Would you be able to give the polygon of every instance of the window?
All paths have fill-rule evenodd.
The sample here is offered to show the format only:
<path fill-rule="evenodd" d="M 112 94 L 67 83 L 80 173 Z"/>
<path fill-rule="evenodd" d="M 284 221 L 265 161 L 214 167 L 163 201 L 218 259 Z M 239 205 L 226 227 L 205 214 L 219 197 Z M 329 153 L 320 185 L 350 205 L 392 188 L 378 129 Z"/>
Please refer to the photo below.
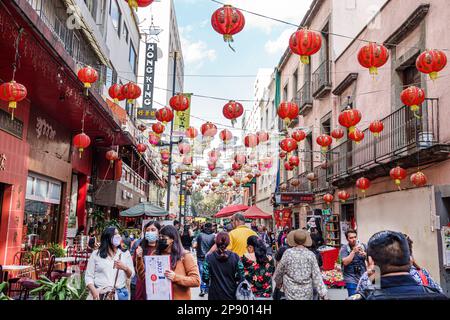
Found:
<path fill-rule="evenodd" d="M 129 61 L 132 67 L 134 73 L 136 74 L 136 65 L 137 67 L 136 59 L 136 55 L 137 57 L 136 51 L 132 43 L 130 41 L 130 48 L 129 57 Z"/>
<path fill-rule="evenodd" d="M 111 0 L 110 8 L 110 12 L 109 12 L 111 17 L 112 23 L 118 34 L 120 38 L 120 31 L 121 20 L 122 14 L 119 8 L 119 6 L 117 0 Z"/>
<path fill-rule="evenodd" d="M 321 133 L 324 134 L 330 135 L 331 133 L 331 112 L 329 113 L 321 119 Z"/>
<path fill-rule="evenodd" d="M 84 0 L 85 3 L 92 16 L 94 20 L 95 21 L 96 21 L 97 11 L 96 0 Z"/>
<path fill-rule="evenodd" d="M 111 85 L 117 83 L 117 73 L 113 68 L 111 69 L 107 67 L 106 68 L 106 75 L 105 84 L 108 89 Z"/>
<path fill-rule="evenodd" d="M 125 23 L 124 22 L 123 29 L 123 35 L 125 39 L 125 42 L 128 43 L 129 33 L 129 31 Z"/>

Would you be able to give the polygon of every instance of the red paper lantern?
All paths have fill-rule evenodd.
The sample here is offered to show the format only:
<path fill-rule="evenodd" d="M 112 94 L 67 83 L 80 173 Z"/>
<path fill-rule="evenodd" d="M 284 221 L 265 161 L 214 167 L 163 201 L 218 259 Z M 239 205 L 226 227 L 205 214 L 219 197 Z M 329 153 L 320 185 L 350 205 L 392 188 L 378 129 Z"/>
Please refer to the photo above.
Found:
<path fill-rule="evenodd" d="M 419 172 L 412 174 L 410 178 L 411 182 L 412 183 L 417 187 L 421 187 L 426 185 L 427 183 L 427 179 L 426 175 L 422 172 L 419 171 Z"/>
<path fill-rule="evenodd" d="M 231 100 L 223 107 L 223 113 L 224 117 L 230 120 L 231 120 L 233 126 L 235 125 L 236 121 L 236 119 L 243 115 L 244 109 L 241 103 Z"/>
<path fill-rule="evenodd" d="M 384 124 L 380 121 L 378 120 L 372 121 L 369 127 L 369 130 L 373 133 L 375 137 L 379 137 L 380 133 L 382 132 L 384 128 Z"/>
<path fill-rule="evenodd" d="M 338 192 L 338 198 L 342 201 L 340 202 L 344 203 L 350 198 L 350 194 L 347 191 L 343 190 Z"/>
<path fill-rule="evenodd" d="M 250 134 L 244 137 L 244 143 L 247 148 L 255 148 L 259 143 L 259 139 L 257 135 L 255 134 Z"/>
<path fill-rule="evenodd" d="M 118 160 L 119 158 L 118 153 L 114 150 L 110 150 L 106 152 L 105 156 L 107 160 L 109 160 L 111 165 L 113 165 L 114 161 Z"/>
<path fill-rule="evenodd" d="M 108 91 L 109 95 L 113 100 L 116 103 L 125 99 L 124 95 L 122 93 L 122 85 L 118 84 L 113 84 L 109 89 Z"/>
<path fill-rule="evenodd" d="M 277 111 L 278 116 L 286 123 L 286 126 L 289 126 L 290 122 L 298 117 L 299 112 L 299 108 L 298 105 L 293 102 L 282 102 L 279 106 L 278 110 Z"/>
<path fill-rule="evenodd" d="M 437 50 L 427 50 L 419 55 L 416 61 L 416 66 L 419 71 L 425 74 L 429 74 L 431 80 L 436 80 L 438 76 L 438 72 L 445 68 L 447 63 L 447 59 L 446 55 L 443 51 Z"/>
<path fill-rule="evenodd" d="M 302 130 L 297 130 L 295 131 L 291 134 L 292 139 L 293 138 L 294 139 L 298 142 L 299 142 L 303 141 L 306 137 L 306 133 Z"/>
<path fill-rule="evenodd" d="M 170 156 L 170 151 L 166 149 L 164 149 L 160 151 L 161 158 L 164 160 L 168 160 Z"/>
<path fill-rule="evenodd" d="M 201 127 L 201 132 L 204 137 L 212 138 L 213 137 L 217 134 L 217 126 L 214 124 L 210 122 L 205 122 Z"/>
<path fill-rule="evenodd" d="M 226 179 L 222 177 L 222 179 L 221 177 L 219 181 L 222 185 L 225 184 L 226 180 Z"/>
<path fill-rule="evenodd" d="M 199 169 L 197 169 L 193 172 L 198 176 L 201 174 L 201 170 Z"/>
<path fill-rule="evenodd" d="M 125 0 L 127 1 L 131 9 L 133 9 L 137 10 L 139 6 L 140 7 L 146 7 L 150 5 L 155 0 Z"/>
<path fill-rule="evenodd" d="M 208 168 L 210 171 L 214 171 L 216 167 L 216 163 L 212 162 L 208 162 Z"/>
<path fill-rule="evenodd" d="M 145 144 L 141 143 L 140 142 L 137 146 L 137 149 L 138 153 L 142 154 L 145 153 L 146 149 L 147 151 L 147 146 Z"/>
<path fill-rule="evenodd" d="M 188 165 L 188 166 L 192 164 L 192 156 L 184 156 L 183 159 L 183 161 L 182 161 L 184 165 Z"/>
<path fill-rule="evenodd" d="M 333 202 L 334 198 L 334 196 L 333 195 L 328 193 L 329 194 L 325 194 L 323 197 L 324 202 L 329 205 L 330 204 Z"/>
<path fill-rule="evenodd" d="M 142 124 L 138 125 L 139 132 L 140 131 L 143 133 L 147 128 L 147 126 L 143 124 Z"/>
<path fill-rule="evenodd" d="M 231 131 L 227 129 L 223 129 L 219 134 L 219 137 L 223 142 L 225 144 L 232 140 L 233 136 Z"/>
<path fill-rule="evenodd" d="M 394 180 L 396 185 L 400 188 L 401 182 L 403 180 L 407 177 L 407 171 L 399 166 L 398 166 L 390 170 L 390 177 Z"/>
<path fill-rule="evenodd" d="M 334 139 L 339 140 L 344 137 L 345 133 L 344 130 L 343 130 L 339 128 L 335 129 L 331 132 L 331 135 Z"/>
<path fill-rule="evenodd" d="M 179 153 L 183 155 L 189 153 L 191 149 L 191 146 L 187 143 L 179 143 L 178 146 Z"/>
<path fill-rule="evenodd" d="M 353 132 L 349 133 L 348 137 L 349 139 L 354 141 L 357 145 L 358 144 L 363 140 L 365 136 L 364 132 L 356 128 L 355 129 Z"/>
<path fill-rule="evenodd" d="M 362 191 L 362 193 L 364 193 L 369 189 L 371 184 L 370 180 L 364 177 L 360 178 L 356 181 L 356 187 Z"/>
<path fill-rule="evenodd" d="M 83 82 L 85 88 L 91 88 L 92 83 L 96 82 L 98 78 L 98 74 L 96 70 L 93 68 L 89 66 L 82 68 L 78 71 L 78 77 L 81 82 Z"/>
<path fill-rule="evenodd" d="M 14 81 L 3 83 L 0 87 L 0 99 L 8 103 L 8 108 L 12 109 L 11 118 L 13 121 L 14 117 L 14 111 L 17 107 L 17 102 L 19 102 L 26 98 L 27 94 L 27 90 L 25 86 L 21 84 Z"/>
<path fill-rule="evenodd" d="M 290 162 L 285 162 L 284 165 L 285 170 L 288 171 L 292 171 L 296 168 L 289 163 Z"/>
<path fill-rule="evenodd" d="M 298 147 L 297 141 L 291 138 L 286 138 L 280 141 L 280 148 L 287 153 L 289 153 L 297 149 Z"/>
<path fill-rule="evenodd" d="M 189 127 L 187 128 L 185 133 L 187 138 L 191 139 L 195 139 L 198 135 L 198 130 L 196 128 L 192 127 Z"/>
<path fill-rule="evenodd" d="M 83 151 L 90 145 L 91 141 L 88 135 L 86 135 L 83 131 L 82 133 L 75 135 L 73 139 L 73 143 L 74 147 L 78 149 L 80 159 L 81 159 Z"/>
<path fill-rule="evenodd" d="M 161 122 L 165 125 L 173 120 L 174 116 L 174 115 L 171 109 L 167 107 L 164 107 L 156 111 L 155 116 L 157 120 Z"/>
<path fill-rule="evenodd" d="M 152 125 L 152 129 L 155 134 L 160 135 L 165 131 L 165 127 L 162 123 L 158 122 Z"/>
<path fill-rule="evenodd" d="M 417 117 L 417 113 L 420 109 L 420 105 L 425 101 L 425 92 L 423 89 L 413 86 L 411 86 L 402 91 L 401 95 L 401 99 L 402 103 L 409 107 L 414 113 Z"/>
<path fill-rule="evenodd" d="M 170 107 L 177 112 L 177 116 L 178 115 L 182 112 L 187 110 L 189 107 L 189 98 L 182 94 L 177 94 L 170 99 L 169 102 Z"/>
<path fill-rule="evenodd" d="M 291 156 L 288 161 L 290 165 L 291 166 L 298 167 L 300 163 L 300 159 L 296 156 Z"/>
<path fill-rule="evenodd" d="M 155 146 L 159 143 L 160 139 L 160 135 L 159 137 L 156 133 L 152 132 L 150 132 L 149 135 L 149 143 Z"/>
<path fill-rule="evenodd" d="M 257 135 L 260 143 L 263 143 L 269 141 L 269 133 L 263 131 L 259 131 L 258 133 L 257 131 Z"/>
<path fill-rule="evenodd" d="M 229 177 L 233 177 L 235 174 L 236 173 L 232 170 L 227 173 Z"/>
<path fill-rule="evenodd" d="M 327 152 L 328 148 L 332 143 L 332 137 L 326 134 L 321 134 L 323 135 L 318 136 L 316 140 L 317 144 L 321 146 L 322 152 Z"/>
<path fill-rule="evenodd" d="M 282 150 L 279 154 L 279 158 L 282 159 L 284 159 L 287 155 L 287 153 L 283 151 Z"/>
<path fill-rule="evenodd" d="M 362 117 L 362 116 L 359 110 L 355 109 L 347 109 L 340 113 L 340 114 L 338 118 L 338 121 L 340 125 L 345 127 L 349 129 L 349 132 L 353 132 L 355 130 L 355 126 L 361 121 Z"/>
<path fill-rule="evenodd" d="M 378 68 L 384 65 L 387 61 L 389 57 L 389 51 L 384 45 L 375 43 L 371 43 L 362 47 L 358 54 L 358 61 L 363 67 L 368 68 L 371 75 L 378 75 Z"/>
<path fill-rule="evenodd" d="M 130 82 L 124 85 L 123 84 L 121 91 L 123 95 L 127 100 L 128 103 L 133 104 L 135 103 L 135 100 L 141 96 L 141 91 L 140 87 L 137 84 L 133 82 Z"/>
<path fill-rule="evenodd" d="M 211 24 L 214 30 L 219 33 L 223 35 L 224 41 L 228 43 L 233 42 L 233 36 L 243 30 L 245 24 L 245 20 L 244 16 L 240 10 L 230 5 L 224 5 L 223 7 L 216 10 L 213 14 L 211 18 Z"/>
<path fill-rule="evenodd" d="M 235 162 L 233 163 L 232 164 L 232 169 L 233 171 L 237 171 L 241 170 L 242 166 L 241 164 Z"/>
<path fill-rule="evenodd" d="M 247 157 L 243 154 L 236 154 L 234 158 L 234 160 L 235 162 L 240 164 L 243 165 L 247 163 Z"/>
<path fill-rule="evenodd" d="M 300 59 L 303 64 L 309 64 L 310 60 L 310 56 L 316 53 L 320 50 L 322 43 L 322 37 L 320 33 L 315 31 L 309 30 L 305 28 L 297 31 L 292 34 L 289 41 L 289 46 L 292 52 L 298 55 L 300 55 Z"/>

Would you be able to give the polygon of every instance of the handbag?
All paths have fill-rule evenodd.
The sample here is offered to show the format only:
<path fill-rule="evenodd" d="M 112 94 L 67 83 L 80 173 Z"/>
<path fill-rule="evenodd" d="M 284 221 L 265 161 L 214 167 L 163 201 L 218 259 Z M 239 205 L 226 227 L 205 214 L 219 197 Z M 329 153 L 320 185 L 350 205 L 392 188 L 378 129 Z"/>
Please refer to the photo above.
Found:
<path fill-rule="evenodd" d="M 243 280 L 238 286 L 236 292 L 236 299 L 239 300 L 255 300 L 255 297 L 251 289 L 251 287 L 250 283 L 246 280 Z"/>
<path fill-rule="evenodd" d="M 118 277 L 119 271 L 119 269 L 117 269 L 116 273 L 113 287 L 111 289 L 107 288 L 104 289 L 104 292 L 99 294 L 99 300 L 116 300 L 116 285 Z M 121 252 L 119 255 L 119 260 L 121 260 Z"/>

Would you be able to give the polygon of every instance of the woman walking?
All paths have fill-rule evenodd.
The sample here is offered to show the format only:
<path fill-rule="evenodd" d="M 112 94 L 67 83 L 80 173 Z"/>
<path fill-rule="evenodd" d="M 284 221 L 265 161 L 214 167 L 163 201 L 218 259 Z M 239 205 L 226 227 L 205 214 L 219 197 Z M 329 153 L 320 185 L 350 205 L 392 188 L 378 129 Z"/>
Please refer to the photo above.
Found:
<path fill-rule="evenodd" d="M 236 292 L 238 285 L 244 278 L 244 268 L 239 256 L 235 253 L 226 249 L 230 243 L 230 238 L 227 232 L 219 232 L 216 237 L 215 242 L 217 249 L 206 257 L 204 262 L 202 280 L 209 285 L 208 300 L 236 300 Z"/>
<path fill-rule="evenodd" d="M 149 221 L 144 227 L 144 237 L 137 248 L 133 259 L 135 263 L 136 275 L 133 282 L 135 282 L 135 290 L 133 300 L 146 300 L 145 273 L 145 268 L 144 257 L 154 255 L 156 251 L 157 247 L 157 242 L 159 238 L 159 230 L 162 228 L 158 221 Z"/>
<path fill-rule="evenodd" d="M 325 286 L 315 255 L 305 247 L 311 246 L 312 241 L 308 231 L 304 230 L 296 230 L 295 232 L 291 232 L 287 238 L 288 245 L 293 248 L 287 249 L 278 265 L 274 277 L 277 287 L 282 287 L 287 300 L 312 300 L 314 288 L 318 293 L 320 298 L 326 299 L 327 295 L 327 290 Z"/>
<path fill-rule="evenodd" d="M 165 270 L 165 276 L 172 282 L 173 296 L 173 300 L 191 300 L 191 288 L 200 286 L 200 279 L 198 267 L 191 252 L 184 250 L 180 238 L 178 230 L 174 227 L 170 225 L 162 227 L 159 233 L 159 238 L 156 255 L 170 255 L 171 270 Z"/>
<path fill-rule="evenodd" d="M 122 240 L 118 230 L 114 227 L 109 227 L 104 230 L 101 237 L 100 246 L 98 250 L 94 250 L 88 261 L 85 277 L 85 282 L 89 291 L 88 300 L 100 300 L 105 293 L 115 291 L 114 295 L 116 300 L 129 300 L 129 293 L 126 287 L 126 281 L 134 275 L 134 269 L 132 259 L 129 251 L 118 250 Z"/>
<path fill-rule="evenodd" d="M 273 258 L 267 254 L 267 249 L 264 242 L 256 236 L 252 236 L 247 239 L 247 248 L 248 252 L 241 259 L 244 267 L 245 277 L 247 281 L 251 284 L 252 292 L 257 300 L 271 300 L 272 292 L 272 277 L 275 270 L 275 266 Z"/>

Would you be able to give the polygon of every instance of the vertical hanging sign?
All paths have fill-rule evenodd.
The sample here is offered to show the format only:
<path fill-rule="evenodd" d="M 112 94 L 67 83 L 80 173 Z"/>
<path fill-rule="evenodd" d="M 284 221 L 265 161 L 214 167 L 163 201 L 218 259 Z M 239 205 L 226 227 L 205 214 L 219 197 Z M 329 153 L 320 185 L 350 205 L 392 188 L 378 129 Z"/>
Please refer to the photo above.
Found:
<path fill-rule="evenodd" d="M 191 103 L 191 99 L 192 93 L 184 93 L 183 95 L 187 97 L 189 101 L 189 108 L 185 111 L 179 112 L 175 112 L 174 127 L 175 134 L 176 133 L 184 133 L 186 130 L 190 125 L 190 117 Z"/>
<path fill-rule="evenodd" d="M 153 94 L 154 90 L 155 70 L 155 64 L 157 60 L 157 43 L 146 43 L 146 50 L 145 71 L 144 76 L 143 95 L 143 99 L 142 108 L 138 110 L 138 119 L 155 120 L 155 111 L 153 107 Z"/>

